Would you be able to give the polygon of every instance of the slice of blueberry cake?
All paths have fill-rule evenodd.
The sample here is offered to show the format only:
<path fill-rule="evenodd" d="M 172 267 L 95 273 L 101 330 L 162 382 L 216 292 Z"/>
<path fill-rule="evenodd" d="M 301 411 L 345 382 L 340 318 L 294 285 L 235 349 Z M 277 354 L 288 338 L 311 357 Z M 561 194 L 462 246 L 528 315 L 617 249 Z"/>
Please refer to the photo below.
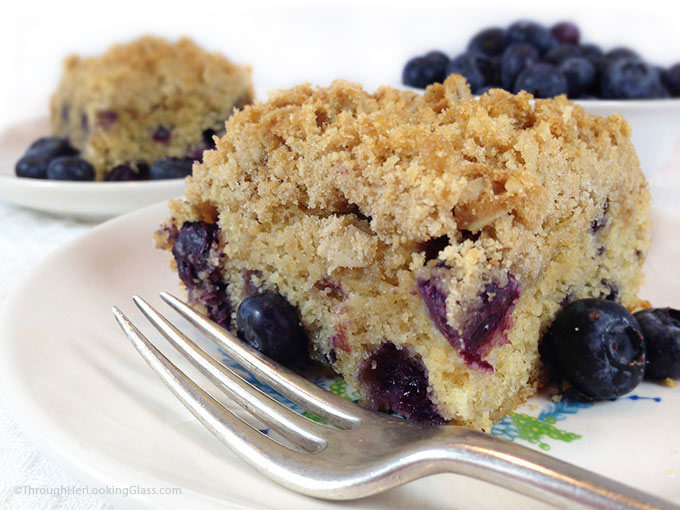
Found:
<path fill-rule="evenodd" d="M 187 181 L 186 200 L 171 202 L 171 216 L 155 235 L 158 247 L 172 251 L 180 277 L 192 302 L 200 305 L 214 320 L 235 331 L 242 317 L 238 307 L 245 300 L 251 318 L 254 296 L 271 296 L 261 300 L 260 320 L 281 301 L 295 309 L 314 358 L 326 363 L 358 389 L 366 406 L 399 413 L 414 421 L 432 423 L 453 422 L 487 430 L 508 411 L 535 393 L 544 379 L 538 348 L 541 335 L 564 304 L 585 297 L 605 297 L 636 310 L 650 228 L 648 188 L 631 142 L 629 125 L 619 116 L 596 117 L 563 98 L 532 101 L 531 95 L 492 90 L 476 100 L 458 75 L 419 94 L 384 87 L 371 95 L 355 84 L 337 81 L 327 88 L 297 87 L 275 93 L 266 103 L 251 105 L 228 120 L 226 132 Z"/>
<path fill-rule="evenodd" d="M 53 134 L 67 139 L 94 168 L 97 180 L 129 180 L 138 175 L 143 179 L 150 165 L 164 158 L 177 158 L 163 161 L 155 170 L 176 177 L 172 172 L 187 161 L 190 170 L 192 160 L 201 158 L 203 150 L 214 147 L 213 135 L 223 133 L 224 122 L 234 110 L 252 102 L 253 92 L 250 67 L 234 64 L 220 54 L 207 52 L 185 37 L 173 43 L 162 38 L 147 36 L 126 44 L 115 45 L 102 55 L 87 58 L 72 56 L 65 59 L 61 83 L 51 99 L 51 122 Z"/>

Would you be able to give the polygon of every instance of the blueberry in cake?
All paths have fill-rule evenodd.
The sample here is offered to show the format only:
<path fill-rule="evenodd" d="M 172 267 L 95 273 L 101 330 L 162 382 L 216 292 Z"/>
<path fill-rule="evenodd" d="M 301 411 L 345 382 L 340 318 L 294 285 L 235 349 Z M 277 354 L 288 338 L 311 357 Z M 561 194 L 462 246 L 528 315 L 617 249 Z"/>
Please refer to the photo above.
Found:
<path fill-rule="evenodd" d="M 538 340 L 563 306 L 580 299 L 602 297 L 634 310 L 642 306 L 636 296 L 649 241 L 649 191 L 630 141 L 630 126 L 617 114 L 602 119 L 563 98 L 532 101 L 531 95 L 494 89 L 475 100 L 463 78 L 453 74 L 442 84 L 433 84 L 422 94 L 385 87 L 370 95 L 357 85 L 338 80 L 325 89 L 304 85 L 275 93 L 267 102 L 249 106 L 230 117 L 225 132 L 187 180 L 186 199 L 171 202 L 171 216 L 155 234 L 156 245 L 174 254 L 174 264 L 192 302 L 225 327 L 248 338 L 254 330 L 238 323 L 255 311 L 265 313 L 254 297 L 275 294 L 281 298 L 259 298 L 273 307 L 293 307 L 313 358 L 328 364 L 358 390 L 365 404 L 375 409 L 391 410 L 420 423 L 452 422 L 486 430 L 500 417 L 535 393 L 544 380 Z M 277 310 L 277 317 L 288 317 L 280 343 L 300 337 L 287 310 Z"/>
<path fill-rule="evenodd" d="M 62 79 L 51 101 L 51 127 L 56 140 L 67 141 L 94 169 L 96 180 L 121 180 L 183 177 L 190 173 L 192 160 L 201 159 L 203 151 L 214 146 L 213 136 L 222 133 L 224 122 L 235 109 L 252 102 L 253 92 L 250 67 L 234 64 L 220 54 L 207 52 L 185 37 L 174 43 L 162 38 L 147 36 L 126 44 L 115 45 L 102 55 L 87 58 L 72 56 L 65 60 Z M 46 164 L 35 158 L 17 165 L 17 175 L 30 177 L 46 177 Z M 172 162 L 163 164 L 149 175 L 149 166 L 164 158 L 177 158 Z M 66 175 L 81 175 L 77 168 L 84 163 L 72 163 Z"/>

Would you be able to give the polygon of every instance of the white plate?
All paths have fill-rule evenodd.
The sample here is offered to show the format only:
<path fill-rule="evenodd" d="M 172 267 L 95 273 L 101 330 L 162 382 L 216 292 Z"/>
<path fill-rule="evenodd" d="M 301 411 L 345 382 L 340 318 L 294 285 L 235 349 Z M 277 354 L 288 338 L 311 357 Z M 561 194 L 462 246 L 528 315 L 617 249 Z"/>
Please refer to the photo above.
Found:
<path fill-rule="evenodd" d="M 268 481 L 233 455 L 194 420 L 148 368 L 116 326 L 109 308 L 115 303 L 142 325 L 143 320 L 129 300 L 137 292 L 167 311 L 156 296 L 160 290 L 178 291 L 177 279 L 168 267 L 168 254 L 152 248 L 151 233 L 167 213 L 166 205 L 161 204 L 129 214 L 100 226 L 49 257 L 8 302 L 0 324 L 0 384 L 9 408 L 38 444 L 91 485 L 146 488 L 181 487 L 182 496 L 140 495 L 110 496 L 117 504 L 160 508 L 338 508 L 337 504 L 319 501 L 292 493 Z M 630 397 L 594 405 L 556 404 L 544 396 L 536 397 L 494 427 L 495 433 L 548 451 L 555 456 L 680 503 L 680 431 L 676 425 L 680 410 L 680 389 L 643 382 Z M 543 508 L 541 504 L 484 483 L 453 475 L 436 475 L 380 495 L 346 504 L 353 508 Z M 680 288 L 676 266 L 680 257 L 679 218 L 658 210 L 654 214 L 654 240 L 647 266 L 648 282 L 642 294 L 656 304 L 680 307 Z M 143 327 L 153 340 L 159 338 Z"/>
<path fill-rule="evenodd" d="M 0 133 L 0 200 L 21 206 L 56 215 L 94 221 L 106 219 L 167 199 L 182 195 L 184 191 L 184 179 L 130 182 L 75 182 L 22 178 L 16 177 L 14 169 L 15 164 L 34 140 L 49 133 L 49 122 L 47 118 L 40 118 L 12 125 Z"/>

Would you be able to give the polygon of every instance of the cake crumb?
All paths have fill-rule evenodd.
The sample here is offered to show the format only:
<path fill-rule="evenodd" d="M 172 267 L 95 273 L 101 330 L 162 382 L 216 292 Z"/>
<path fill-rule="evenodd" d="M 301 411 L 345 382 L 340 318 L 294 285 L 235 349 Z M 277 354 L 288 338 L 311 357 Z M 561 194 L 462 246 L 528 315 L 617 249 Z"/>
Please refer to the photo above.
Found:
<path fill-rule="evenodd" d="M 668 387 L 670 388 L 674 388 L 678 386 L 678 381 L 674 379 L 670 378 L 665 378 L 662 382 L 663 385 Z"/>

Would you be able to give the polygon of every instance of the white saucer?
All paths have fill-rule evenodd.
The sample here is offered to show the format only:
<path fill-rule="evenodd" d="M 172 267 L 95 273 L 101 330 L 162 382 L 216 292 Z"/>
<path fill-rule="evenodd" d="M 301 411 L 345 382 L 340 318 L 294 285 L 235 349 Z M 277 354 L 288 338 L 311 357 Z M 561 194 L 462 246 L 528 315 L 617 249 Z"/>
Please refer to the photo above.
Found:
<path fill-rule="evenodd" d="M 0 133 L 0 200 L 21 206 L 56 215 L 92 221 L 107 219 L 160 201 L 182 195 L 184 191 L 184 179 L 128 182 L 82 182 L 54 181 L 16 177 L 13 167 L 33 141 L 49 132 L 49 122 L 47 118 L 40 118 L 12 125 Z"/>
<path fill-rule="evenodd" d="M 136 489 L 136 494 L 108 496 L 121 507 L 172 509 L 339 508 L 338 504 L 302 497 L 267 480 L 234 456 L 190 415 L 148 368 L 115 324 L 110 307 L 118 304 L 154 340 L 158 340 L 129 299 L 136 292 L 173 317 L 157 296 L 159 291 L 179 292 L 177 279 L 168 266 L 169 255 L 153 248 L 150 235 L 167 213 L 165 205 L 159 204 L 107 222 L 48 257 L 8 302 L 0 322 L 0 388 L 11 411 L 36 443 L 89 485 Z M 593 404 L 555 403 L 543 396 L 536 397 L 495 426 L 494 433 L 547 451 L 555 456 L 680 503 L 680 431 L 677 424 L 680 413 L 680 389 L 645 382 L 632 393 L 637 397 Z M 371 498 L 343 504 L 343 508 L 445 509 L 456 508 L 544 508 L 542 504 L 485 483 L 453 475 L 436 475 Z M 641 295 L 657 305 L 680 307 L 680 282 L 676 268 L 680 255 L 680 218 L 658 210 L 654 214 L 654 241 L 647 265 L 648 283 Z M 140 494 L 140 489 L 180 488 L 181 495 Z"/>

